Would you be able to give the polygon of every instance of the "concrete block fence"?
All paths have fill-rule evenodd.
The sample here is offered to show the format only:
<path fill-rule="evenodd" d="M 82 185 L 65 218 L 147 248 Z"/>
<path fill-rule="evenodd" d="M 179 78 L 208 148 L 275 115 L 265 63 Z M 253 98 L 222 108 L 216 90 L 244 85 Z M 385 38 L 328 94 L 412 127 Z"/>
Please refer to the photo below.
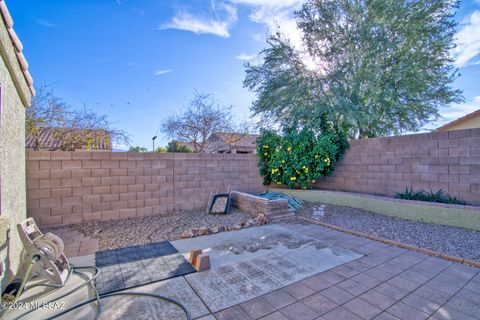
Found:
<path fill-rule="evenodd" d="M 231 154 L 197 154 L 169 153 L 165 154 L 147 153 L 137 153 L 93 152 L 83 151 L 67 152 L 27 151 L 27 183 L 28 213 L 42 226 L 70 224 L 96 220 L 105 220 L 172 213 L 179 210 L 205 210 L 210 192 L 225 191 L 230 184 L 232 190 L 247 191 L 263 191 L 262 179 L 259 175 L 255 155 Z"/>
<path fill-rule="evenodd" d="M 333 175 L 322 179 L 314 185 L 318 188 L 328 190 L 337 190 L 380 195 L 393 196 L 395 192 L 402 191 L 411 186 L 414 190 L 421 189 L 437 191 L 441 189 L 472 204 L 480 205 L 480 129 L 468 129 L 445 132 L 440 132 L 350 141 L 350 148 L 336 167 Z"/>
<path fill-rule="evenodd" d="M 210 192 L 225 191 L 229 184 L 232 190 L 253 192 L 265 190 L 257 168 L 255 155 L 231 154 L 174 154 L 91 152 L 86 151 L 62 152 L 28 151 L 27 156 L 27 180 L 28 214 L 36 219 L 42 226 L 76 223 L 95 220 L 104 220 L 171 213 L 180 210 L 205 209 Z M 407 187 L 437 191 L 441 189 L 474 205 L 480 205 L 480 128 L 445 132 L 440 132 L 350 141 L 350 148 L 336 166 L 334 174 L 315 183 L 314 188 L 391 196 Z"/>

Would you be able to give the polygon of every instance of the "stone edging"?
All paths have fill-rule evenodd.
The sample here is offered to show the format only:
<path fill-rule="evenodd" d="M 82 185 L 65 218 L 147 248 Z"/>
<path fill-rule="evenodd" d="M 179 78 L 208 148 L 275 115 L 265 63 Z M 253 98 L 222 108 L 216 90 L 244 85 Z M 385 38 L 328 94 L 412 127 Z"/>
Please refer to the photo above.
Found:
<path fill-rule="evenodd" d="M 384 243 L 390 245 L 422 253 L 430 256 L 442 258 L 453 262 L 460 263 L 471 266 L 475 267 L 480 268 L 480 262 L 478 262 L 458 257 L 449 255 L 428 249 L 422 248 L 412 245 L 406 244 L 392 240 L 387 239 L 378 237 L 355 231 L 334 225 L 329 224 L 322 222 L 317 221 L 303 216 L 298 216 L 298 218 L 306 221 L 339 231 L 353 235 Z"/>

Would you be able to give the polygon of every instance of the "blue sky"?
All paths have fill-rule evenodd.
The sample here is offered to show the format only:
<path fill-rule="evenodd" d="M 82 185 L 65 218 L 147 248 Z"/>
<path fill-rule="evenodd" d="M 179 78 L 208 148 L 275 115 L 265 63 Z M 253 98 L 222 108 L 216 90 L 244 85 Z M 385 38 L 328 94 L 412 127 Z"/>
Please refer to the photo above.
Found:
<path fill-rule="evenodd" d="M 162 0 L 63 0 L 44 0 L 40 1 L 10 0 L 7 4 L 15 22 L 14 27 L 25 47 L 24 52 L 29 62 L 36 86 L 51 84 L 56 94 L 75 106 L 87 105 L 108 116 L 116 125 L 131 134 L 132 144 L 151 148 L 151 137 L 158 134 L 157 145 L 165 145 L 168 139 L 157 131 L 162 119 L 177 111 L 188 102 L 195 90 L 212 93 L 224 104 L 232 105 L 237 119 L 248 118 L 253 94 L 243 88 L 244 62 L 257 60 L 256 54 L 265 46 L 265 36 L 278 24 L 294 43 L 298 43 L 300 36 L 291 14 L 302 4 L 303 0 Z M 470 112 L 480 107 L 480 0 L 463 1 L 456 18 L 458 22 L 458 50 L 453 53 L 462 76 L 454 84 L 464 91 L 465 102 L 440 111 L 445 119 L 429 126 L 435 127 Z"/>

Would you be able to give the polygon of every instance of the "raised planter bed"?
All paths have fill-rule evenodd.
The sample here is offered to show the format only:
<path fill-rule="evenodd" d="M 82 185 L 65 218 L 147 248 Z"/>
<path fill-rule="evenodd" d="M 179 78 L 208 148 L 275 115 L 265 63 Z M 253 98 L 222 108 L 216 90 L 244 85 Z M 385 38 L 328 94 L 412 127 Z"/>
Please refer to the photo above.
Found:
<path fill-rule="evenodd" d="M 242 211 L 250 213 L 254 215 L 258 215 L 262 214 L 266 216 L 269 220 L 276 220 L 290 217 L 294 215 L 294 210 L 289 207 L 287 199 L 278 199 L 272 200 L 268 199 L 258 196 L 247 193 L 236 191 L 232 191 L 231 194 L 232 206 L 237 208 Z"/>

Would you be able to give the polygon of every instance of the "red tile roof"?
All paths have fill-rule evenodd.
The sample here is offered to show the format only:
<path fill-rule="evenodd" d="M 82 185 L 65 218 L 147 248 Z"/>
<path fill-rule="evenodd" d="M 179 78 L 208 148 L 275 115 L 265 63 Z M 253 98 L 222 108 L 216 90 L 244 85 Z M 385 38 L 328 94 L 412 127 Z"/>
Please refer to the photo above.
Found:
<path fill-rule="evenodd" d="M 23 46 L 20 40 L 15 32 L 13 28 L 13 20 L 9 12 L 4 0 L 0 0 L 0 14 L 3 19 L 5 25 L 9 34 L 12 43 L 21 69 L 23 73 L 25 80 L 27 83 L 30 91 L 32 95 L 35 95 L 35 90 L 33 86 L 33 79 L 29 72 L 28 68 L 28 64 L 23 54 Z"/>
<path fill-rule="evenodd" d="M 55 130 L 52 128 L 41 128 L 38 141 L 38 148 L 41 149 L 55 150 L 60 149 L 64 142 L 59 139 L 55 137 Z M 105 139 L 98 139 L 97 143 L 90 149 L 99 150 L 111 150 L 112 148 L 111 140 L 109 136 Z M 26 148 L 35 149 L 37 145 L 36 139 L 32 135 L 28 134 L 26 138 Z"/>

